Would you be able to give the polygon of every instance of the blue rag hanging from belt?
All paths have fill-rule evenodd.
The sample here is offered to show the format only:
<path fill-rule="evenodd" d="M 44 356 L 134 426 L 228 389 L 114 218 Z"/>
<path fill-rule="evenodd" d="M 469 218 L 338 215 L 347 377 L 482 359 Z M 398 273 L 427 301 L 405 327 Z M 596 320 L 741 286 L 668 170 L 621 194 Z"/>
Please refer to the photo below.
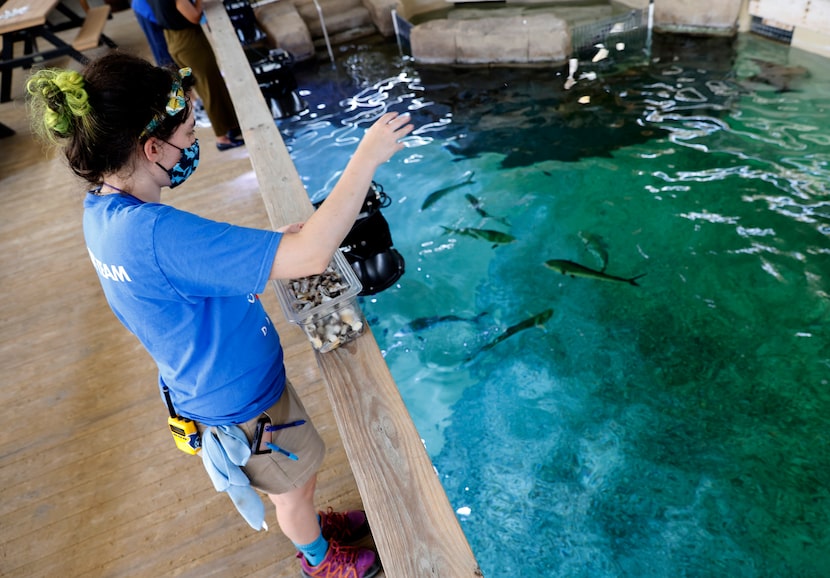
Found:
<path fill-rule="evenodd" d="M 268 529 L 265 519 L 265 509 L 261 498 L 251 485 L 247 476 L 240 468 L 246 465 L 252 453 L 245 433 L 237 426 L 211 426 L 202 434 L 202 455 L 203 463 L 217 491 L 227 492 L 239 512 L 254 530 Z"/>

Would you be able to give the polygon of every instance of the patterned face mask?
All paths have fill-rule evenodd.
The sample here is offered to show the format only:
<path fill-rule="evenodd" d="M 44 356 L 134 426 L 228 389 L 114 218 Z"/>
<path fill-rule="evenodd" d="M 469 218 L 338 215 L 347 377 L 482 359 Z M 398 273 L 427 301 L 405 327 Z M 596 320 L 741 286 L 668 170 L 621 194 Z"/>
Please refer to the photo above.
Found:
<path fill-rule="evenodd" d="M 169 175 L 171 183 L 170 188 L 174 188 L 181 184 L 194 172 L 198 165 L 199 161 L 199 143 L 197 138 L 194 144 L 184 149 L 166 141 L 163 141 L 180 150 L 181 152 L 179 161 L 171 168 L 167 169 L 158 162 L 155 163 Z"/>

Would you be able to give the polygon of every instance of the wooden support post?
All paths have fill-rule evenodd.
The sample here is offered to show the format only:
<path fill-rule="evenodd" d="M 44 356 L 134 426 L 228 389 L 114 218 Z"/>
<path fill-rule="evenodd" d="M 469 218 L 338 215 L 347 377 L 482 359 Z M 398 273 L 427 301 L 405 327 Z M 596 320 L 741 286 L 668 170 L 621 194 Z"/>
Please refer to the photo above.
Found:
<path fill-rule="evenodd" d="M 72 45 L 75 50 L 82 51 L 88 50 L 97 47 L 100 43 L 104 27 L 110 15 L 110 6 L 105 4 L 88 10 L 82 25 L 75 39 L 73 40 Z"/>
<path fill-rule="evenodd" d="M 334 415 L 362 498 L 386 575 L 396 578 L 420 578 L 433 577 L 460 578 L 481 576 L 481 572 L 371 332 L 367 330 L 360 338 L 332 352 L 316 355 L 325 380 Z M 211 39 L 232 98 L 271 223 L 273 227 L 304 220 L 312 213 L 313 208 L 263 97 L 222 3 L 218 0 L 206 0 L 205 5 Z"/>

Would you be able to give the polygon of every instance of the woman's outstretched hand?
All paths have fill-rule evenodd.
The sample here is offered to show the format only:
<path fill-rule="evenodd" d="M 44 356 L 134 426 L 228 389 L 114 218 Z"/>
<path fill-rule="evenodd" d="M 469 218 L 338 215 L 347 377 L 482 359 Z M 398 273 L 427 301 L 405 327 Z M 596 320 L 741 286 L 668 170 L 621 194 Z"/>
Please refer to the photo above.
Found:
<path fill-rule="evenodd" d="M 270 275 L 272 279 L 301 277 L 320 273 L 325 270 L 335 252 L 351 229 L 362 207 L 376 170 L 405 146 L 400 141 L 415 129 L 409 115 L 390 112 L 381 116 L 367 131 L 328 197 L 303 225 L 291 224 L 284 228 L 284 235 L 279 244 Z"/>
<path fill-rule="evenodd" d="M 389 112 L 380 117 L 366 132 L 357 149 L 354 157 L 360 157 L 361 162 L 371 163 L 372 166 L 377 167 L 386 162 L 397 152 L 405 147 L 400 140 L 414 130 L 414 125 L 410 124 L 410 117 L 409 113 L 399 114 L 395 112 Z"/>

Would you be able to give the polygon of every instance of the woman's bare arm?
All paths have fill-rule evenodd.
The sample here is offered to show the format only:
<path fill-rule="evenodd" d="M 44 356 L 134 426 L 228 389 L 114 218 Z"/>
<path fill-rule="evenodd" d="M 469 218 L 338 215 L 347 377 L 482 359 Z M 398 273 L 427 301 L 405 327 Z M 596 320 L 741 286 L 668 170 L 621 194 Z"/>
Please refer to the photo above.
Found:
<path fill-rule="evenodd" d="M 324 202 L 301 227 L 286 231 L 279 245 L 270 274 L 271 279 L 296 278 L 319 273 L 325 270 L 335 252 L 351 229 L 361 209 L 377 168 L 404 147 L 399 141 L 414 129 L 408 114 L 386 113 L 369 128 L 334 188 Z"/>
<path fill-rule="evenodd" d="M 187 20 L 194 24 L 199 24 L 201 19 L 203 9 L 202 4 L 202 0 L 196 0 L 192 3 L 188 0 L 176 0 L 176 8 Z"/>

